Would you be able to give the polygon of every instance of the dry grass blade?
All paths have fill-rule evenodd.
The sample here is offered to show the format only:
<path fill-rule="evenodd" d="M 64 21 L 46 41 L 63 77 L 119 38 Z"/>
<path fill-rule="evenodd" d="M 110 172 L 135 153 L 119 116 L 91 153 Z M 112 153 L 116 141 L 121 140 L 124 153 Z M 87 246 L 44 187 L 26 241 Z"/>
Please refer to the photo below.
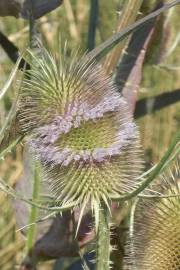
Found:
<path fill-rule="evenodd" d="M 174 7 L 176 5 L 180 4 L 180 0 L 175 0 L 177 1 L 173 1 L 168 4 L 164 5 L 163 7 L 153 12 L 129 26 L 120 32 L 115 34 L 88 54 L 89 58 L 91 59 L 95 59 L 98 61 L 103 57 L 112 49 L 122 40 L 128 36 L 130 34 L 140 28 L 145 24 L 162 13 L 170 8 Z"/>
<path fill-rule="evenodd" d="M 143 1 L 141 0 L 130 0 L 126 1 L 121 12 L 121 14 L 119 18 L 119 22 L 118 23 L 116 32 L 120 32 L 122 30 L 126 27 L 134 22 L 136 18 L 140 8 Z M 117 47 L 112 50 L 110 54 L 106 57 L 104 64 L 103 63 L 105 70 L 106 68 L 107 73 L 111 73 L 114 71 L 124 47 L 127 41 L 126 38 L 121 44 L 117 45 Z"/>

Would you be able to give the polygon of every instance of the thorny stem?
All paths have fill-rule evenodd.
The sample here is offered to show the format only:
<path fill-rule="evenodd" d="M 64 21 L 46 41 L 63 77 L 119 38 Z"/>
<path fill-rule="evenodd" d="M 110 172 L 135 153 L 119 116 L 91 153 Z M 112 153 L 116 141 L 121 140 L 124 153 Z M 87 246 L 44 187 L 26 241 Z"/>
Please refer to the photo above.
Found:
<path fill-rule="evenodd" d="M 30 214 L 29 219 L 29 223 L 34 225 L 29 227 L 27 237 L 27 251 L 30 251 L 33 246 L 33 244 L 35 237 L 36 230 L 36 226 L 37 225 L 33 224 L 36 220 L 38 215 L 38 208 L 35 206 L 31 206 Z M 33 189 L 32 200 L 34 200 L 38 199 L 39 195 L 40 181 L 39 167 L 37 163 L 35 163 L 34 177 L 33 182 Z"/>
<path fill-rule="evenodd" d="M 99 211 L 99 223 L 97 235 L 96 248 L 96 270 L 109 270 L 110 268 L 110 253 L 111 249 L 110 242 L 110 224 L 109 217 L 110 215 L 109 210 L 105 204 L 103 204 L 102 203 L 101 208 Z"/>
<path fill-rule="evenodd" d="M 26 243 L 27 252 L 29 252 L 33 246 L 34 241 L 35 237 L 36 229 L 36 225 L 32 223 L 34 223 L 36 221 L 38 214 L 38 208 L 35 207 L 35 205 L 32 205 L 30 211 L 29 219 L 29 223 L 34 225 L 31 225 L 33 226 L 29 227 L 27 237 L 27 245 Z M 30 15 L 29 23 L 30 29 L 30 47 L 33 48 L 37 48 L 36 44 L 37 32 L 36 24 L 37 24 L 34 18 L 34 4 L 32 0 L 30 2 L 30 11 L 29 9 Z M 38 199 L 39 198 L 40 180 L 40 176 L 39 167 L 37 162 L 35 162 L 34 175 L 33 184 L 32 201 L 34 201 Z"/>
<path fill-rule="evenodd" d="M 117 200 L 123 201 L 131 199 L 141 193 L 159 174 L 164 165 L 170 157 L 174 149 L 180 140 L 180 129 L 175 136 L 167 151 L 166 151 L 164 155 L 160 161 L 152 172 L 148 178 L 143 181 L 142 182 L 138 188 L 132 192 L 127 194 L 121 195 Z"/>
<path fill-rule="evenodd" d="M 26 243 L 27 252 L 29 252 L 32 248 L 34 243 L 36 232 L 36 226 L 35 222 L 37 218 L 39 209 L 34 205 L 31 205 L 30 213 L 29 218 L 29 223 L 32 224 L 28 229 L 27 238 L 27 245 Z M 38 48 L 37 43 L 37 23 L 34 17 L 34 4 L 32 0 L 30 2 L 31 5 L 30 10 L 30 18 L 29 22 L 30 28 L 30 47 L 34 49 L 36 49 Z M 40 170 L 39 166 L 37 162 L 35 162 L 34 174 L 33 185 L 32 201 L 36 201 L 39 197 L 40 183 Z"/>

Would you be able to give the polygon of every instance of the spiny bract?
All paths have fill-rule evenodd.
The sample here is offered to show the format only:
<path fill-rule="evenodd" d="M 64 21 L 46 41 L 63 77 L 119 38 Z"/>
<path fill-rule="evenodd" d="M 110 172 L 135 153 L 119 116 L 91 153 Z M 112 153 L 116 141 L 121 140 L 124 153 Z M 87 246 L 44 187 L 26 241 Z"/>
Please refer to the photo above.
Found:
<path fill-rule="evenodd" d="M 133 232 L 128 245 L 126 265 L 128 270 L 176 270 L 180 269 L 180 196 L 170 196 L 173 195 L 180 195 L 180 165 L 178 162 L 174 168 L 173 172 L 169 171 L 166 175 L 160 177 L 156 183 L 152 187 L 153 191 L 147 193 L 150 195 L 154 195 L 158 196 L 163 195 L 168 195 L 171 197 L 140 199 L 136 207 L 134 219 Z"/>
<path fill-rule="evenodd" d="M 30 144 L 35 153 L 37 158 L 41 160 L 45 178 L 49 182 L 52 192 L 57 200 L 63 204 L 73 202 L 77 205 L 83 203 L 84 205 L 90 200 L 94 209 L 101 200 L 108 204 L 111 199 L 118 197 L 121 193 L 130 191 L 137 186 L 138 182 L 137 178 L 141 172 L 142 166 L 141 151 L 139 141 L 139 137 L 137 129 L 128 110 L 126 102 L 117 91 L 110 78 L 106 76 L 100 66 L 84 55 L 78 60 L 77 53 L 75 53 L 68 58 L 65 54 L 57 59 L 44 49 L 41 58 L 38 58 L 31 53 L 33 59 L 32 64 L 32 69 L 28 74 L 31 78 L 30 80 L 25 77 L 21 91 L 21 98 L 19 115 L 21 126 L 23 131 L 31 134 L 30 140 Z"/>

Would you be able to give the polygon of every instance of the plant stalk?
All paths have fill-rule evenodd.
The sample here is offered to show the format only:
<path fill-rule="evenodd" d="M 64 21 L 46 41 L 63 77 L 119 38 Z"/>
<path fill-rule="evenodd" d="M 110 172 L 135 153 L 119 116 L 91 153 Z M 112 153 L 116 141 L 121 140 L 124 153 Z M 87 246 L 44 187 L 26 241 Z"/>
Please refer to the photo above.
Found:
<path fill-rule="evenodd" d="M 36 229 L 36 225 L 35 223 L 37 219 L 38 213 L 38 208 L 34 205 L 32 205 L 31 208 L 29 219 L 29 224 L 33 224 L 29 227 L 27 237 L 27 243 L 26 248 L 27 246 L 27 252 L 29 252 L 33 246 L 34 241 L 35 237 Z M 33 184 L 33 188 L 32 201 L 33 201 L 37 200 L 39 196 L 40 182 L 39 167 L 37 163 L 35 165 L 34 175 Z"/>
<path fill-rule="evenodd" d="M 109 210 L 105 204 L 103 204 L 102 203 L 101 208 L 99 211 L 99 223 L 97 235 L 96 248 L 96 270 L 109 270 L 110 268 L 110 254 L 111 250 L 110 241 L 110 223 L 109 219 L 110 215 Z"/>

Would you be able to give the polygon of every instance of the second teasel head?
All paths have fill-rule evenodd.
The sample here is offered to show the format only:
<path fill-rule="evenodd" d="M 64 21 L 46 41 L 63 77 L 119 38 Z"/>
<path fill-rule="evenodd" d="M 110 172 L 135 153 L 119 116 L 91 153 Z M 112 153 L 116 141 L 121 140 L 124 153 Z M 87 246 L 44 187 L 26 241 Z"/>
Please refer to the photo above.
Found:
<path fill-rule="evenodd" d="M 151 187 L 151 192 L 149 189 L 145 194 L 153 197 L 145 198 L 140 198 L 136 205 L 134 215 L 134 222 L 133 222 L 127 247 L 125 263 L 125 269 L 130 270 L 176 270 L 180 269 L 180 195 L 180 164 L 178 160 L 174 167 L 158 178 Z"/>
<path fill-rule="evenodd" d="M 119 197 L 122 193 L 132 191 L 137 185 L 139 181 L 137 179 L 143 167 L 142 156 L 137 128 L 133 121 L 127 105 L 123 97 L 121 96 L 110 78 L 106 76 L 101 67 L 86 56 L 78 57 L 76 53 L 72 54 L 69 58 L 62 54 L 58 57 L 54 57 L 44 49 L 41 58 L 36 57 L 31 52 L 33 59 L 33 68 L 28 74 L 31 78 L 30 80 L 25 78 L 23 84 L 21 91 L 21 98 L 19 115 L 22 130 L 26 133 L 30 133 L 29 141 L 34 154 L 41 162 L 45 178 L 48 182 L 51 188 L 52 193 L 55 197 L 62 205 L 70 202 L 76 204 L 85 204 L 90 201 L 93 209 L 103 200 L 107 204 L 112 200 Z"/>

